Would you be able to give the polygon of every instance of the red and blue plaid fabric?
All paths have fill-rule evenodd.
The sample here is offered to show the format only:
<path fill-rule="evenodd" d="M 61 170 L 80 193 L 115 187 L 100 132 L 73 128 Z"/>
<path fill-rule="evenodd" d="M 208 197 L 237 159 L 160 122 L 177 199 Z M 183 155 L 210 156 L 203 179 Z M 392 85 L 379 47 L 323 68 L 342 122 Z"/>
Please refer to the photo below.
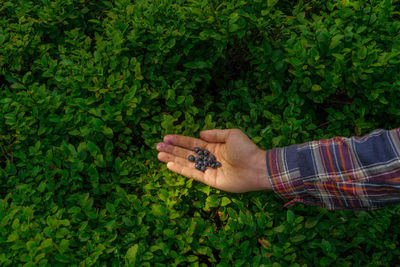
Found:
<path fill-rule="evenodd" d="M 400 128 L 390 130 L 378 129 L 361 137 L 337 137 L 272 149 L 266 152 L 266 161 L 268 176 L 274 191 L 282 198 L 291 200 L 283 206 L 290 206 L 296 202 L 323 207 L 330 210 L 338 209 L 369 210 L 380 208 L 388 205 L 400 203 Z"/>

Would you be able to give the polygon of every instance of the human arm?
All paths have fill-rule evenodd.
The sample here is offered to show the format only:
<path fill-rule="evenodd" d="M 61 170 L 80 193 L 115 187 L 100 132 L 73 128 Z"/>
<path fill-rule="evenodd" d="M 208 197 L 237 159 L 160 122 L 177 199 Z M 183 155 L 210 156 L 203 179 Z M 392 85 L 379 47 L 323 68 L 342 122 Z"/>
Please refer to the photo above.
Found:
<path fill-rule="evenodd" d="M 158 160 L 166 162 L 169 169 L 175 172 L 225 191 L 240 193 L 259 190 L 271 189 L 282 198 L 291 200 L 283 206 L 289 206 L 299 202 L 310 205 L 322 206 L 330 210 L 339 209 L 367 210 L 380 208 L 387 205 L 400 203 L 400 129 L 386 130 L 379 129 L 361 137 L 337 137 L 272 149 L 266 151 L 259 148 L 248 139 L 240 130 L 234 129 L 227 130 L 211 130 L 200 133 L 200 139 L 175 135 L 167 135 L 164 139 L 164 144 L 169 143 L 165 148 L 159 148 Z M 205 174 L 193 168 L 193 164 L 185 159 L 196 146 L 209 149 L 218 159 L 222 158 L 222 168 L 215 170 L 206 170 Z"/>

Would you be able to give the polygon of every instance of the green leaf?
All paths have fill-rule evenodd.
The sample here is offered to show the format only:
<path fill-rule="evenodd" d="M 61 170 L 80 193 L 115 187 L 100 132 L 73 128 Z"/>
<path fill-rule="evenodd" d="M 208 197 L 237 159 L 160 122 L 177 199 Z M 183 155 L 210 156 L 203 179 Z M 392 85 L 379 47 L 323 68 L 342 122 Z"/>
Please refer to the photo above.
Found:
<path fill-rule="evenodd" d="M 94 162 L 96 165 L 97 166 L 102 168 L 106 167 L 106 162 L 105 164 L 104 158 L 102 154 L 99 154 L 95 156 L 95 158 Z"/>
<path fill-rule="evenodd" d="M 287 222 L 289 223 L 293 223 L 295 219 L 296 216 L 295 215 L 291 210 L 288 210 L 287 213 Z"/>
<path fill-rule="evenodd" d="M 94 156 L 96 156 L 98 152 L 99 153 L 100 153 L 100 149 L 92 142 L 90 140 L 87 144 L 87 146 L 91 155 Z"/>
<path fill-rule="evenodd" d="M 56 254 L 55 257 L 56 260 L 63 263 L 70 263 L 71 261 L 71 255 L 60 254 Z"/>
<path fill-rule="evenodd" d="M 314 91 L 318 91 L 322 90 L 321 86 L 317 84 L 315 84 L 312 86 L 312 90 Z"/>
<path fill-rule="evenodd" d="M 281 225 L 274 228 L 274 231 L 280 233 L 284 231 L 286 227 L 284 224 Z"/>
<path fill-rule="evenodd" d="M 231 203 L 231 200 L 230 199 L 226 197 L 222 197 L 221 202 L 221 206 L 223 206 L 223 207 Z"/>
<path fill-rule="evenodd" d="M 127 15 L 132 15 L 134 11 L 134 5 L 128 5 L 126 8 Z"/>
<path fill-rule="evenodd" d="M 304 235 L 297 235 L 291 238 L 291 240 L 292 242 L 297 243 L 302 241 L 307 237 Z"/>
<path fill-rule="evenodd" d="M 263 238 L 264 239 L 258 239 L 258 241 L 262 246 L 264 249 L 270 249 L 271 247 L 271 243 L 267 240 Z"/>
<path fill-rule="evenodd" d="M 230 24 L 229 27 L 229 32 L 234 32 L 240 29 L 241 27 L 237 24 Z"/>
<path fill-rule="evenodd" d="M 305 224 L 305 228 L 308 228 L 306 229 L 312 228 L 316 226 L 318 222 L 318 219 L 316 218 L 312 218 L 307 220 L 306 220 Z"/>
<path fill-rule="evenodd" d="M 34 146 L 35 150 L 36 151 L 40 151 L 40 149 L 41 143 L 39 139 L 35 144 L 35 148 Z"/>
<path fill-rule="evenodd" d="M 338 34 L 334 36 L 331 40 L 331 42 L 329 46 L 329 49 L 332 50 L 337 47 L 340 43 L 340 42 L 344 37 L 344 35 L 340 34 Z"/>
<path fill-rule="evenodd" d="M 184 64 L 183 66 L 187 68 L 194 69 L 203 69 L 208 67 L 208 64 L 204 61 L 196 61 L 192 62 L 189 62 Z"/>
<path fill-rule="evenodd" d="M 87 143 L 86 142 L 83 142 L 79 143 L 77 150 L 77 153 L 81 153 L 85 151 L 87 151 L 88 147 Z"/>
<path fill-rule="evenodd" d="M 166 47 L 170 49 L 171 48 L 175 46 L 176 40 L 175 39 L 171 39 L 166 45 Z"/>
<path fill-rule="evenodd" d="M 253 138 L 252 137 L 253 142 L 257 144 L 258 143 L 263 140 L 263 137 L 261 136 L 257 136 Z"/>
<path fill-rule="evenodd" d="M 184 102 L 185 98 L 185 96 L 178 96 L 176 100 L 177 105 L 178 104 L 182 104 Z"/>
<path fill-rule="evenodd" d="M 40 246 L 41 248 L 45 248 L 50 247 L 53 245 L 53 242 L 51 238 L 47 238 L 49 239 L 45 239 L 44 242 L 43 240 Z"/>
<path fill-rule="evenodd" d="M 135 266 L 136 260 L 137 255 L 139 246 L 140 245 L 136 244 L 132 246 L 127 250 L 127 252 L 125 256 L 126 263 L 130 265 L 131 266 Z"/>
<path fill-rule="evenodd" d="M 10 98 L 5 98 L 0 100 L 0 104 L 5 104 L 10 102 L 13 100 Z"/>
<path fill-rule="evenodd" d="M 217 195 L 215 194 L 208 196 L 206 200 L 206 205 L 209 207 L 218 207 L 220 204 L 220 200 L 219 200 Z"/>
<path fill-rule="evenodd" d="M 267 0 L 267 3 L 268 7 L 272 7 L 276 5 L 277 4 L 279 0 Z"/>
<path fill-rule="evenodd" d="M 70 135 L 77 136 L 80 134 L 80 131 L 76 129 L 72 130 L 68 132 Z"/>
<path fill-rule="evenodd" d="M 330 251 L 332 247 L 329 241 L 325 240 L 324 238 L 321 243 L 321 248 L 326 251 Z"/>
<path fill-rule="evenodd" d="M 358 57 L 361 59 L 365 59 L 367 55 L 367 48 L 364 46 L 362 47 L 358 50 Z"/>
<path fill-rule="evenodd" d="M 194 255 L 190 255 L 186 257 L 189 262 L 194 262 L 198 260 L 198 257 Z"/>
<path fill-rule="evenodd" d="M 102 130 L 103 133 L 106 137 L 111 138 L 113 137 L 113 130 L 111 128 L 104 126 L 103 125 Z"/>
<path fill-rule="evenodd" d="M 19 239 L 19 236 L 17 232 L 13 232 L 8 236 L 7 241 L 8 242 L 13 242 Z"/>
<path fill-rule="evenodd" d="M 238 13 L 233 13 L 230 15 L 229 22 L 230 24 L 234 24 L 240 17 Z"/>

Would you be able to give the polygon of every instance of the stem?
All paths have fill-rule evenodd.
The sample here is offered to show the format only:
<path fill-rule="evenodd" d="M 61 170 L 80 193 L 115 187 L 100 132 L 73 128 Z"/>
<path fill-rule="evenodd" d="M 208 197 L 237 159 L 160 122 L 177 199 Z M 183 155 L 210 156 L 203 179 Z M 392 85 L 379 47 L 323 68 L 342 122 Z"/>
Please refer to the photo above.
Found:
<path fill-rule="evenodd" d="M 4 156 L 7 160 L 7 161 L 11 161 L 10 160 L 7 156 L 2 146 L 0 144 L 0 147 Z"/>

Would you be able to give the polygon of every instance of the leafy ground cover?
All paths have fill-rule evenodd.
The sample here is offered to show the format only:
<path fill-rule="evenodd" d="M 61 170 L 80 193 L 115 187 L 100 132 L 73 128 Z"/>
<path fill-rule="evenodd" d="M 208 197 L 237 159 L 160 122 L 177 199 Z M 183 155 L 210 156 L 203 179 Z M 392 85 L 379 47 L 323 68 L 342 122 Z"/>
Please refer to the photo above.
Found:
<path fill-rule="evenodd" d="M 174 133 L 195 136 L 203 129 L 238 127 L 248 134 L 254 142 L 264 149 L 338 136 L 363 135 L 377 128 L 393 129 L 400 126 L 400 1 L 333 1 L 221 0 L 99 1 L 74 0 L 56 1 L 0 1 L 0 266 L 136 266 L 345 266 L 393 266 L 400 262 L 400 207 L 394 206 L 369 212 L 333 211 L 297 204 L 289 209 L 282 207 L 285 202 L 271 192 L 233 194 L 219 191 L 172 173 L 156 157 L 155 145 L 166 134 Z"/>

